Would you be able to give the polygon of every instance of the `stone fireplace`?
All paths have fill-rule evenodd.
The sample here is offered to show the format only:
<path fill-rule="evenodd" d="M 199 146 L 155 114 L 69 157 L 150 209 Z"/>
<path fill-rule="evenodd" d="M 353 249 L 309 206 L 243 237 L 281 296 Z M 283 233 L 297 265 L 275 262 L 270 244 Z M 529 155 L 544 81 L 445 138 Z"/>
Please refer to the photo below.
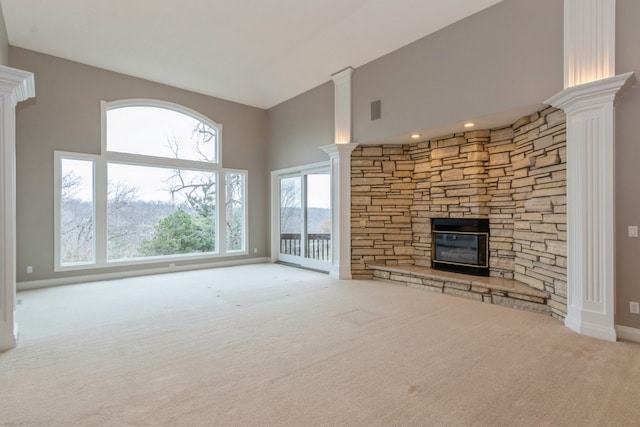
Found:
<path fill-rule="evenodd" d="M 410 144 L 366 145 L 357 147 L 352 154 L 351 178 L 352 224 L 352 274 L 354 278 L 372 278 L 373 272 L 367 265 L 374 264 L 397 267 L 430 267 L 432 263 L 432 219 L 483 219 L 488 221 L 490 230 L 488 275 L 497 278 L 511 279 L 535 289 L 547 292 L 551 296 L 546 303 L 554 317 L 563 318 L 566 314 L 566 128 L 564 111 L 547 108 L 505 127 L 461 133 Z"/>

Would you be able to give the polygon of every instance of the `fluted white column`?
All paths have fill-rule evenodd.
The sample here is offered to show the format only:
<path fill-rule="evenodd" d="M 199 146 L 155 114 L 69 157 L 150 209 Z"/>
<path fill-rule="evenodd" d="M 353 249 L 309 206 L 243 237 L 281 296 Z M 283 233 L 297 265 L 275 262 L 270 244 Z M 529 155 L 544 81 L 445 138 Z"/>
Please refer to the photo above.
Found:
<path fill-rule="evenodd" d="M 615 201 L 614 195 L 615 167 L 614 147 L 615 143 L 614 101 L 620 90 L 633 79 L 633 73 L 615 76 L 615 0 L 564 0 L 564 90 L 545 102 L 565 111 L 567 119 L 567 306 L 566 326 L 579 333 L 611 341 L 616 341 L 615 320 Z"/>
<path fill-rule="evenodd" d="M 564 7 L 564 89 L 570 87 L 615 76 L 615 0 L 565 0 Z"/>
<path fill-rule="evenodd" d="M 358 144 L 331 144 L 320 148 L 328 154 L 330 158 L 332 194 L 332 268 L 330 272 L 330 276 L 337 279 L 348 280 L 352 279 L 351 270 L 351 154 Z"/>
<path fill-rule="evenodd" d="M 605 340 L 616 341 L 614 313 L 615 309 L 615 208 L 614 189 L 615 174 L 614 139 L 614 103 L 616 95 L 633 78 L 632 72 L 569 88 L 545 102 L 551 105 L 564 110 L 567 116 L 567 199 L 568 311 L 564 325 L 577 332 Z"/>
<path fill-rule="evenodd" d="M 351 108 L 351 77 L 353 72 L 353 68 L 349 67 L 332 75 L 331 77 L 334 83 L 334 128 L 335 130 L 334 143 L 339 144 L 351 143 L 351 117 L 352 113 Z"/>
<path fill-rule="evenodd" d="M 332 266 L 329 276 L 343 280 L 348 280 L 352 279 L 351 270 L 351 153 L 357 145 L 350 143 L 352 130 L 351 115 L 351 77 L 354 69 L 349 67 L 336 73 L 331 76 L 334 83 L 334 144 L 319 147 L 330 156 L 332 196 Z"/>
<path fill-rule="evenodd" d="M 35 96 L 34 75 L 30 73 L 6 67 L 0 65 L 0 237 L 0 351 L 7 350 L 16 346 L 17 338 L 17 325 L 15 321 L 16 267 L 16 175 L 15 163 L 16 157 L 15 132 L 15 108 L 18 102 L 22 101 Z"/>

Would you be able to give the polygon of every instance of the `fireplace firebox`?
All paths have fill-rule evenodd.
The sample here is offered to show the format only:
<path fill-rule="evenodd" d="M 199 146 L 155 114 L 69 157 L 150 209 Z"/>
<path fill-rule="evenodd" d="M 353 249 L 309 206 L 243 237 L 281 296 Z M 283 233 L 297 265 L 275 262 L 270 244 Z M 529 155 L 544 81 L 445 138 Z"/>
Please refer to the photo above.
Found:
<path fill-rule="evenodd" d="M 436 218 L 432 218 L 431 222 L 432 226 L 432 268 L 436 269 L 481 276 L 489 276 L 489 219 Z"/>

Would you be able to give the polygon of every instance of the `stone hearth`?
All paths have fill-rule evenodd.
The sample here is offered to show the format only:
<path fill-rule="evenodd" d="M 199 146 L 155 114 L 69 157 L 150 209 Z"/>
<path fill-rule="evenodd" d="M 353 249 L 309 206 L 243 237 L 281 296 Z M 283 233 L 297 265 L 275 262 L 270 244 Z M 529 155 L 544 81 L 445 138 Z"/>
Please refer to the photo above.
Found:
<path fill-rule="evenodd" d="M 399 267 L 375 265 L 368 265 L 373 272 L 373 278 L 427 291 L 446 294 L 487 303 L 499 305 L 548 315 L 552 313 L 548 302 L 550 297 L 549 293 L 535 289 L 529 286 L 513 280 L 490 277 L 475 276 L 434 270 L 430 268 L 411 266 Z"/>

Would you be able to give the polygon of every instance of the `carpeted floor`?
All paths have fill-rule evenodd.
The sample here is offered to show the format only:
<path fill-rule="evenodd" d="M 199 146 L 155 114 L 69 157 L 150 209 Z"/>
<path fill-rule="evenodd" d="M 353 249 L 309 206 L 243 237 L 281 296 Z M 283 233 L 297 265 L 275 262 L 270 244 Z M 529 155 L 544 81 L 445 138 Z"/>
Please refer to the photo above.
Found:
<path fill-rule="evenodd" d="M 284 266 L 263 264 L 137 278 L 20 292 L 17 314 L 21 332 L 18 349 L 0 354 L 0 425 L 37 426 L 115 426 L 138 425 L 197 426 L 604 426 L 640 426 L 640 344 L 611 343 L 576 335 L 553 318 L 385 283 L 365 281 L 334 281 L 325 275 Z"/>

